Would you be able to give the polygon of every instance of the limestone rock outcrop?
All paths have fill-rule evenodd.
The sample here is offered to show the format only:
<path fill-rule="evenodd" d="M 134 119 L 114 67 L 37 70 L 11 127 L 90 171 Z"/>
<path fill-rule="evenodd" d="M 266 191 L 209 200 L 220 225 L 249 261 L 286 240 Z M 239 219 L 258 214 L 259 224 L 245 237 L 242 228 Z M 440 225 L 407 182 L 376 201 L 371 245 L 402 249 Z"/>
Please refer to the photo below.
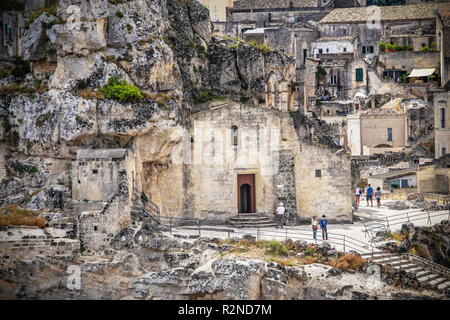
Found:
<path fill-rule="evenodd" d="M 231 300 L 254 299 L 325 299 L 329 300 L 356 299 L 435 299 L 444 297 L 436 293 L 395 287 L 386 283 L 382 278 L 363 272 L 345 272 L 340 269 L 319 263 L 293 266 L 285 266 L 279 263 L 259 259 L 235 256 L 232 252 L 238 247 L 233 244 L 224 244 L 215 239 L 206 238 L 178 240 L 168 235 L 164 235 L 147 226 L 142 226 L 137 232 L 130 230 L 122 232 L 114 241 L 115 249 L 111 248 L 109 255 L 101 257 L 89 256 L 80 256 L 78 250 L 70 251 L 67 243 L 59 248 L 60 255 L 52 255 L 48 252 L 34 253 L 32 257 L 25 249 L 0 261 L 0 298 L 7 299 L 180 299 L 222 299 Z M 0 238 L 3 239 L 8 230 L 0 230 Z M 41 235 L 37 233 L 33 238 L 37 238 Z"/>

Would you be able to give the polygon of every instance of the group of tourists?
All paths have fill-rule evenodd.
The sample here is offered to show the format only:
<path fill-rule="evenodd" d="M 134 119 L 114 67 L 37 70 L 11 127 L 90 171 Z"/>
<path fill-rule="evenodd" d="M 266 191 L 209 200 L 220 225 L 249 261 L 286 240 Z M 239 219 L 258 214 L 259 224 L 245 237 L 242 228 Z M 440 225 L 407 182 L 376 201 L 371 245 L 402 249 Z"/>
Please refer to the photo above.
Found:
<path fill-rule="evenodd" d="M 322 231 L 322 240 L 328 240 L 328 234 L 327 230 L 328 220 L 327 220 L 325 215 L 322 215 L 322 217 L 319 221 L 317 218 L 317 216 L 313 216 L 311 224 L 312 225 L 313 237 L 314 240 L 317 240 L 317 232 L 319 225 Z"/>
<path fill-rule="evenodd" d="M 317 241 L 317 232 L 319 227 L 319 225 L 322 231 L 322 239 L 324 240 L 328 240 L 328 234 L 327 230 L 328 220 L 327 221 L 325 214 L 324 216 L 323 214 L 321 219 L 317 219 L 317 216 L 313 216 L 311 223 L 313 234 L 313 239 Z M 281 201 L 274 213 L 276 220 L 276 228 L 283 228 L 285 209 L 284 205 Z"/>
<path fill-rule="evenodd" d="M 366 195 L 367 206 L 369 206 L 369 202 L 370 202 L 370 206 L 373 207 L 373 197 L 375 192 L 375 197 L 377 202 L 377 207 L 380 208 L 381 206 L 381 198 L 382 194 L 381 189 L 379 186 L 374 193 L 374 189 L 371 187 L 370 183 L 366 189 L 365 191 L 363 188 L 358 187 L 357 186 L 353 192 L 353 194 L 355 198 L 355 202 L 358 207 L 360 204 L 360 200 L 361 196 Z"/>

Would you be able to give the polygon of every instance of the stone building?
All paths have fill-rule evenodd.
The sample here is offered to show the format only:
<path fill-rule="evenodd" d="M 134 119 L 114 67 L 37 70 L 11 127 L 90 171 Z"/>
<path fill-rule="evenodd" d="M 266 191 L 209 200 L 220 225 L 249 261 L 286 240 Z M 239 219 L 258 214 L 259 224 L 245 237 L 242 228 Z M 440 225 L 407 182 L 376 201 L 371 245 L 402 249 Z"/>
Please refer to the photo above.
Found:
<path fill-rule="evenodd" d="M 6 11 L 4 12 L 0 12 L 0 58 L 10 58 L 20 56 L 22 51 L 21 44 L 21 38 L 25 30 L 26 21 L 25 17 L 24 12 L 12 11 Z"/>
<path fill-rule="evenodd" d="M 400 105 L 396 107 L 387 106 L 377 109 L 371 109 L 353 114 L 347 116 L 348 145 L 351 150 L 351 154 L 355 156 L 379 154 L 388 151 L 399 151 L 403 148 L 408 145 L 409 129 L 409 116 L 404 107 Z"/>
<path fill-rule="evenodd" d="M 441 81 L 441 87 L 447 86 L 448 89 L 450 86 L 450 44 L 450 14 L 448 10 L 439 10 L 436 15 L 436 37 L 437 47 L 440 53 L 440 63 L 441 71 L 440 69 Z"/>
<path fill-rule="evenodd" d="M 450 158 L 448 154 L 445 156 L 440 158 L 439 160 L 435 160 L 433 164 L 421 167 L 417 172 L 417 176 L 418 192 L 423 193 L 429 193 L 449 195 L 450 167 Z"/>
<path fill-rule="evenodd" d="M 125 149 L 80 149 L 77 153 L 77 159 L 73 161 L 71 170 L 72 184 L 72 198 L 79 203 L 78 208 L 81 213 L 77 219 L 79 237 L 82 245 L 86 250 L 85 254 L 101 253 L 108 248 L 111 240 L 120 230 L 130 225 L 131 218 L 130 213 L 132 202 L 133 188 L 136 184 L 135 179 L 135 163 L 129 151 Z"/>
<path fill-rule="evenodd" d="M 434 96 L 434 122 L 435 144 L 435 158 L 437 159 L 446 155 L 450 153 L 450 92 L 443 92 L 441 93 L 436 93 Z"/>
<path fill-rule="evenodd" d="M 201 3 L 208 8 L 210 13 L 211 21 L 216 22 L 222 22 L 226 21 L 227 15 L 227 10 L 233 6 L 233 3 L 237 0 L 200 0 L 199 2 Z"/>
<path fill-rule="evenodd" d="M 312 51 L 314 56 L 320 60 L 319 68 L 322 79 L 318 84 L 318 99 L 338 99 L 353 98 L 358 91 L 362 91 L 367 95 L 390 94 L 391 96 L 424 97 L 427 90 L 436 89 L 438 85 L 437 79 L 440 75 L 440 51 L 446 45 L 438 47 L 436 43 L 436 10 L 450 9 L 450 3 L 403 6 L 336 8 L 319 21 L 320 38 L 312 42 Z M 438 77 L 427 77 L 410 81 L 405 76 L 414 70 L 423 68 L 435 69 L 430 75 L 436 74 Z M 383 44 L 397 44 L 394 50 Z"/>
<path fill-rule="evenodd" d="M 160 172 L 158 176 L 149 177 L 148 181 L 143 190 L 160 206 L 162 214 L 170 216 L 204 218 L 223 222 L 239 213 L 257 213 L 269 215 L 273 212 L 279 202 L 284 202 L 291 222 L 325 213 L 333 220 L 351 220 L 351 206 L 349 194 L 351 187 L 351 179 L 349 161 L 346 155 L 338 155 L 326 148 L 305 143 L 300 140 L 299 131 L 307 130 L 304 126 L 297 129 L 287 107 L 271 108 L 266 106 L 258 107 L 230 103 L 194 114 L 190 143 L 185 142 L 184 162 L 173 163 L 172 168 Z M 333 201 L 322 198 L 323 193 L 333 194 Z"/>

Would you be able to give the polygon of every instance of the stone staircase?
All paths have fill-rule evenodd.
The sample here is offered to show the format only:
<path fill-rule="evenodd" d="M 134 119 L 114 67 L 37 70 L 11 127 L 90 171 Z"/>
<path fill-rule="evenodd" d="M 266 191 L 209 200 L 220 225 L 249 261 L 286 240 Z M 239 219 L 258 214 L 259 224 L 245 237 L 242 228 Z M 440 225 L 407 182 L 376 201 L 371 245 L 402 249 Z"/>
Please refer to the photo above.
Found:
<path fill-rule="evenodd" d="M 275 222 L 270 218 L 263 214 L 253 213 L 241 213 L 236 216 L 229 219 L 227 222 L 230 225 L 237 228 L 257 228 L 272 227 L 276 226 Z"/>
<path fill-rule="evenodd" d="M 424 286 L 441 292 L 448 293 L 450 292 L 450 270 L 442 266 L 419 257 L 412 257 L 414 256 L 409 254 L 403 255 L 399 255 L 383 251 L 378 252 L 362 254 L 361 257 L 372 262 L 382 265 L 388 265 L 397 270 L 403 270 L 409 273 L 413 273 L 418 281 Z"/>
<path fill-rule="evenodd" d="M 142 200 L 141 195 L 137 191 L 133 195 L 133 202 L 130 213 L 133 220 L 139 220 L 156 224 L 160 224 L 159 217 L 159 210 L 158 206 L 149 200 L 145 205 Z"/>

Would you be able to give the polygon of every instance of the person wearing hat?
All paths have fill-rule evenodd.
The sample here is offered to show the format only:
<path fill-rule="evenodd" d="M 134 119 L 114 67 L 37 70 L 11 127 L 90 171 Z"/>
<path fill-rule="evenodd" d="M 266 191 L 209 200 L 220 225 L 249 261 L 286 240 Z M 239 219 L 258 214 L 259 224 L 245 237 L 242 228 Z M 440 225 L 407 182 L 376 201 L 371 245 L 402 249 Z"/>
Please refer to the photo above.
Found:
<path fill-rule="evenodd" d="M 280 227 L 283 228 L 283 222 L 285 210 L 284 204 L 281 202 L 280 202 L 276 210 L 276 228 Z"/>

